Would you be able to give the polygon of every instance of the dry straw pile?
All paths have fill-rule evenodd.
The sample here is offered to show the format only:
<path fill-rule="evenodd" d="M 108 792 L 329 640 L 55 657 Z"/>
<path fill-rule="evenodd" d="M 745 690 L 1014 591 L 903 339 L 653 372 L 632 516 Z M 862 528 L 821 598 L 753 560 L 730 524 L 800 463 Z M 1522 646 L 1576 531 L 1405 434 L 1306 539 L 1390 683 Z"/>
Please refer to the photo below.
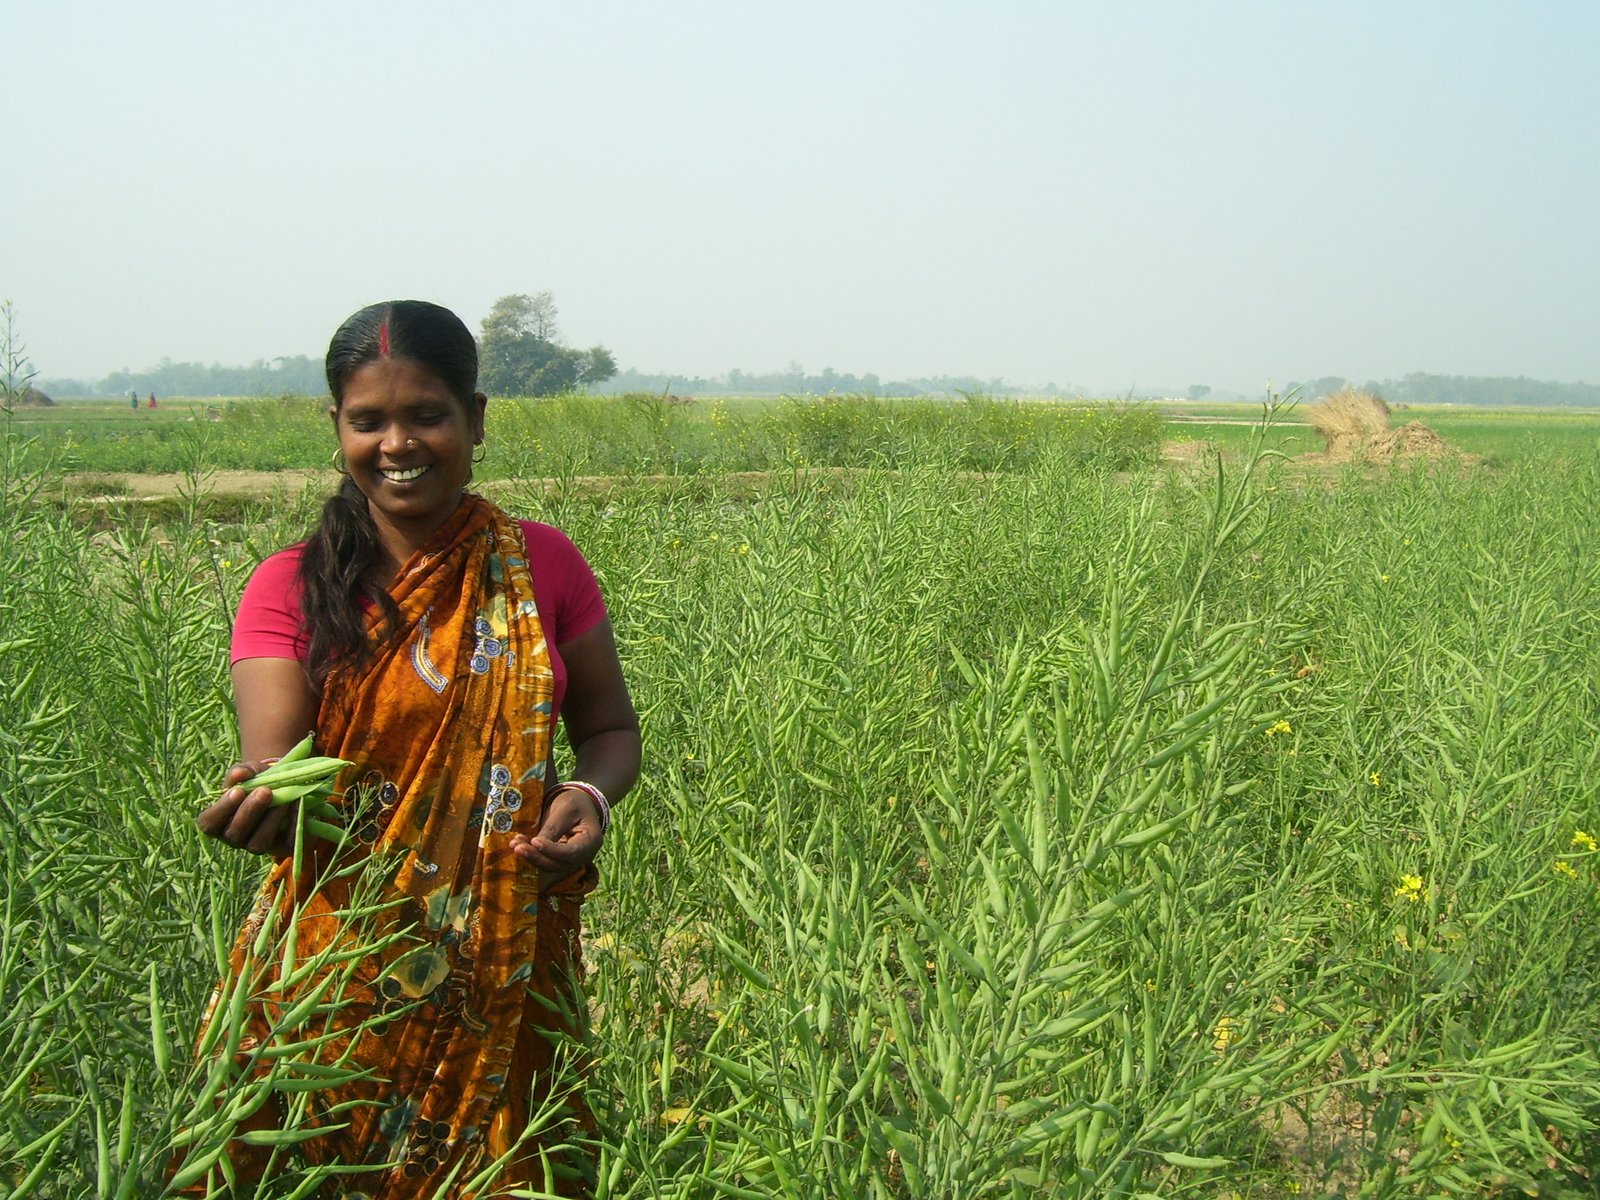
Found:
<path fill-rule="evenodd" d="M 1390 425 L 1391 410 L 1385 401 L 1372 393 L 1351 388 L 1344 388 L 1307 407 L 1305 416 L 1325 441 L 1325 451 L 1320 457 L 1332 462 L 1360 461 L 1384 464 L 1419 459 L 1438 459 L 1456 454 L 1443 438 L 1420 422 L 1412 421 L 1393 429 Z"/>

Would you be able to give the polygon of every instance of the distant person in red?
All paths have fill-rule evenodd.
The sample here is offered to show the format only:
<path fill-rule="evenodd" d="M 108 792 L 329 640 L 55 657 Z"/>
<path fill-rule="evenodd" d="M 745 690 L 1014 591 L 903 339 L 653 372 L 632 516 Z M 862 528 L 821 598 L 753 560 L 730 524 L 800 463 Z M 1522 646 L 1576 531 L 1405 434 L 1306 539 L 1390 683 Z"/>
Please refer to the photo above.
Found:
<path fill-rule="evenodd" d="M 151 411 L 157 408 L 157 402 L 155 394 L 153 392 L 149 394 L 148 407 Z"/>

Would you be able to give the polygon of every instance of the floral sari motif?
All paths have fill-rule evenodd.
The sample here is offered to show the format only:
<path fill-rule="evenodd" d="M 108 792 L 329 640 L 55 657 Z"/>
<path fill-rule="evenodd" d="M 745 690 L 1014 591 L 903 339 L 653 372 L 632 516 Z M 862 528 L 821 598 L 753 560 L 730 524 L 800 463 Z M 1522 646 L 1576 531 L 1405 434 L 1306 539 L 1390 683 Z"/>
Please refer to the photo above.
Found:
<path fill-rule="evenodd" d="M 340 781 L 353 839 L 337 862 L 320 842 L 321 862 L 281 860 L 271 869 L 233 953 L 232 970 L 246 969 L 248 949 L 295 920 L 295 955 L 302 964 L 352 936 L 338 914 L 366 901 L 358 872 L 337 872 L 344 858 L 381 869 L 379 933 L 404 933 L 361 964 L 337 1020 L 346 1033 L 317 1056 L 371 1070 L 371 1079 L 318 1092 L 315 1107 L 326 1130 L 303 1145 L 309 1163 L 389 1165 L 385 1170 L 346 1176 L 344 1196 L 405 1200 L 432 1196 L 449 1179 L 448 1197 L 469 1197 L 466 1182 L 499 1158 L 514 1163 L 481 1197 L 542 1179 L 536 1135 L 522 1144 L 531 1116 L 549 1099 L 564 1103 L 565 1124 L 546 1143 L 583 1131 L 589 1117 L 568 1076 L 554 1080 L 582 1029 L 578 907 L 596 879 L 591 866 L 540 895 L 538 870 L 508 849 L 512 833 L 537 830 L 551 763 L 553 676 L 519 524 L 480 497 L 468 495 L 430 544 L 404 565 L 391 591 L 402 620 L 362 667 L 330 678 L 318 716 L 317 752 L 352 760 Z M 315 974 L 271 999 L 277 963 L 264 963 L 245 1053 L 259 1045 L 286 1008 L 315 987 Z M 248 1174 L 252 1151 L 242 1146 L 234 1161 Z"/>

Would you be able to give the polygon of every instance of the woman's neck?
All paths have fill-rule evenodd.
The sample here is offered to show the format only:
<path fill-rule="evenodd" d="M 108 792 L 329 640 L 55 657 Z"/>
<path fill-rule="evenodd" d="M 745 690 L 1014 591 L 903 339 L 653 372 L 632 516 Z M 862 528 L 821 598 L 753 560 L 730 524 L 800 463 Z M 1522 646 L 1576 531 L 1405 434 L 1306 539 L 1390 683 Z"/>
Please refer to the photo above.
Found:
<path fill-rule="evenodd" d="M 396 522 L 369 507 L 382 551 L 380 559 L 374 566 L 373 581 L 386 588 L 392 585 L 406 562 L 431 541 L 434 535 L 456 511 L 466 493 L 462 493 L 448 511 L 431 516 L 425 521 Z"/>

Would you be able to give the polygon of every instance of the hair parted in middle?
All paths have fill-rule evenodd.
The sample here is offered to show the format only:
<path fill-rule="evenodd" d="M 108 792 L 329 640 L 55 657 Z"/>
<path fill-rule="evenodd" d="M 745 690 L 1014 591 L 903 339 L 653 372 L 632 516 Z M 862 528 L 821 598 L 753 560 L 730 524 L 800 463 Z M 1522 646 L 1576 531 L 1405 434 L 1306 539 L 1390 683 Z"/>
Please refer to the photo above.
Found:
<path fill-rule="evenodd" d="M 403 300 L 370 305 L 349 317 L 332 336 L 325 361 L 325 372 L 335 405 L 341 405 L 347 382 L 360 367 L 379 359 L 402 358 L 417 362 L 439 378 L 459 401 L 469 404 L 477 388 L 478 347 L 469 329 L 453 311 L 427 301 Z"/>

